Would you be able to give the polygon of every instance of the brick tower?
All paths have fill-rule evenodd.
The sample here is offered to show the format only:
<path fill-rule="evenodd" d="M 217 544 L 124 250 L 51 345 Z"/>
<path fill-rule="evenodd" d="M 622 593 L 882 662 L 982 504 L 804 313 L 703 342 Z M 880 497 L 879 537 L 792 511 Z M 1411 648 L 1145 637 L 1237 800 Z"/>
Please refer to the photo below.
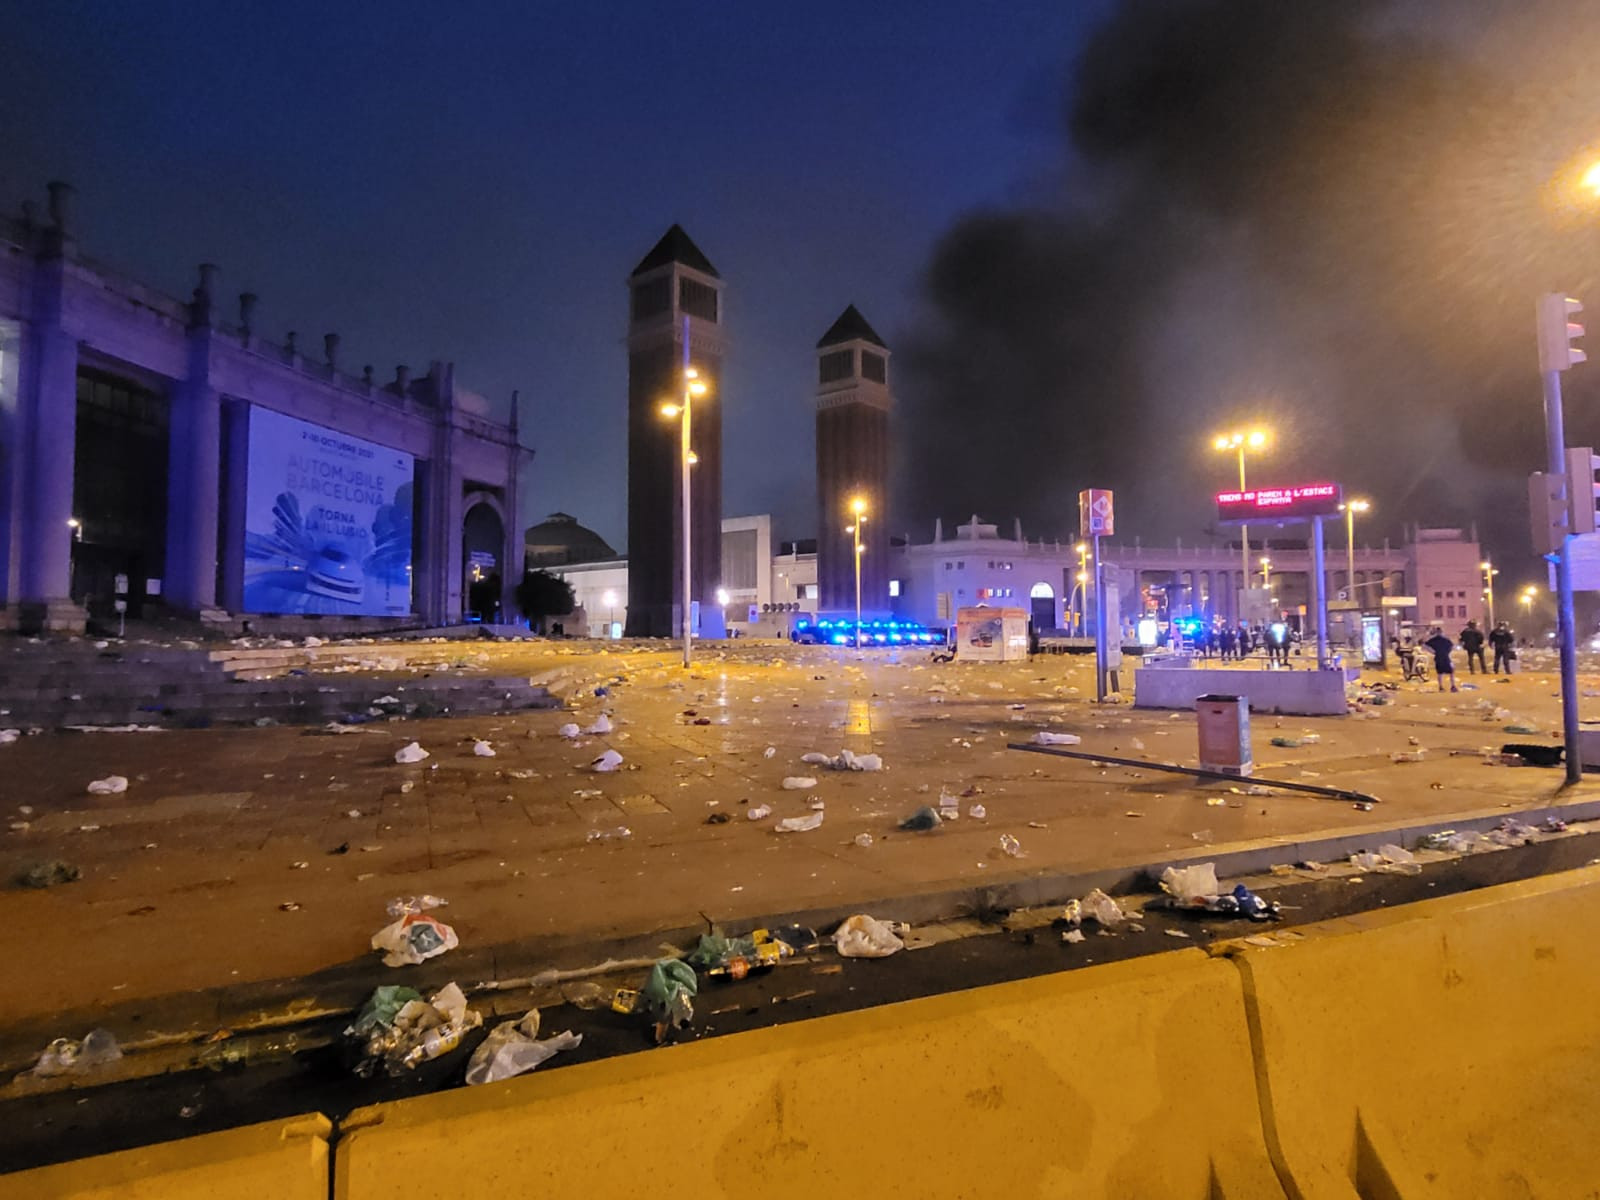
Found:
<path fill-rule="evenodd" d="M 722 360 L 724 349 L 720 275 L 680 226 L 674 224 L 630 274 L 628 450 L 628 601 L 625 633 L 630 637 L 672 637 L 681 631 L 679 560 L 681 556 L 680 425 L 660 413 L 662 403 L 682 401 L 686 329 L 688 358 L 709 391 L 694 401 L 691 435 L 695 458 L 691 483 L 692 595 L 700 602 L 701 632 L 721 636 L 721 611 L 714 598 L 721 583 L 722 472 L 721 467 Z"/>
<path fill-rule="evenodd" d="M 891 404 L 888 348 L 859 311 L 851 304 L 818 342 L 816 445 L 818 511 L 818 614 L 855 615 L 854 538 L 845 528 L 853 521 L 851 502 L 858 497 L 866 502 L 867 518 L 862 528 L 861 604 L 864 616 L 885 616 L 890 612 L 887 516 L 889 465 L 888 421 Z"/>

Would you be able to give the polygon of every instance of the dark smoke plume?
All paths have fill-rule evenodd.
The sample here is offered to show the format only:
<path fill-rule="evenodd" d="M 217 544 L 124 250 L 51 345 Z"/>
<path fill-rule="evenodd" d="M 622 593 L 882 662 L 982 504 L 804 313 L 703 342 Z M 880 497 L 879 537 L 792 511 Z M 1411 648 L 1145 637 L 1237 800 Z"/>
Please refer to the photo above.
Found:
<path fill-rule="evenodd" d="M 1232 480 L 1232 461 L 1210 449 L 1212 434 L 1248 422 L 1271 426 L 1276 443 L 1251 469 L 1255 483 L 1335 478 L 1377 502 L 1370 535 L 1399 534 L 1401 522 L 1477 525 L 1492 547 L 1527 558 L 1524 476 L 1544 463 L 1531 311 L 1539 291 L 1590 292 L 1596 384 L 1570 372 L 1569 443 L 1600 436 L 1586 397 L 1600 397 L 1600 291 L 1594 291 L 1600 217 L 1569 205 L 1562 174 L 1600 138 L 1600 10 L 1588 2 L 1411 4 L 1364 0 L 1127 0 L 1092 39 L 1070 74 L 1060 188 L 1035 206 L 974 214 L 943 238 L 926 273 L 924 314 L 902 354 L 902 515 L 921 526 L 976 511 L 1007 526 L 1014 513 L 1037 533 L 1072 535 L 1079 487 L 1118 488 L 1120 534 L 1150 541 L 1197 537 L 1209 524 L 1209 495 Z"/>

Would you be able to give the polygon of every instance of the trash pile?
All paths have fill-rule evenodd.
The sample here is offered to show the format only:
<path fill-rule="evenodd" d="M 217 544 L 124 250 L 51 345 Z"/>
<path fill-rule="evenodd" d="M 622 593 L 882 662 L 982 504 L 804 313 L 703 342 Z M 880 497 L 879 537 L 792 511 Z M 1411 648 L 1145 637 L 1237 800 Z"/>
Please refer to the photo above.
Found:
<path fill-rule="evenodd" d="M 381 1067 L 393 1076 L 457 1049 L 467 1033 L 481 1024 L 482 1016 L 468 1008 L 465 995 L 453 981 L 424 1001 L 416 990 L 405 986 L 378 986 L 345 1034 L 360 1046 L 360 1058 L 354 1070 L 363 1077 L 371 1077 Z"/>
<path fill-rule="evenodd" d="M 822 766 L 834 771 L 880 771 L 884 768 L 881 756 L 874 754 L 857 755 L 848 749 L 842 749 L 837 756 L 831 756 L 818 752 L 810 752 L 801 757 L 802 764 Z"/>
<path fill-rule="evenodd" d="M 456 948 L 460 943 L 453 928 L 427 914 L 428 910 L 446 905 L 447 901 L 431 895 L 393 899 L 387 906 L 388 915 L 397 919 L 374 934 L 371 940 L 371 949 L 385 951 L 384 966 L 395 967 L 416 964 Z"/>
<path fill-rule="evenodd" d="M 1167 867 L 1158 882 L 1168 898 L 1167 907 L 1176 911 L 1214 915 L 1240 916 L 1256 922 L 1281 920 L 1280 906 L 1275 902 L 1265 900 L 1240 882 L 1229 892 L 1223 892 L 1217 878 L 1214 863 L 1209 862 L 1180 867 Z"/>
<path fill-rule="evenodd" d="M 1395 844 L 1381 844 L 1376 852 L 1359 852 L 1351 854 L 1349 860 L 1352 866 L 1364 871 L 1381 871 L 1395 874 L 1418 875 L 1423 869 L 1414 854 Z"/>

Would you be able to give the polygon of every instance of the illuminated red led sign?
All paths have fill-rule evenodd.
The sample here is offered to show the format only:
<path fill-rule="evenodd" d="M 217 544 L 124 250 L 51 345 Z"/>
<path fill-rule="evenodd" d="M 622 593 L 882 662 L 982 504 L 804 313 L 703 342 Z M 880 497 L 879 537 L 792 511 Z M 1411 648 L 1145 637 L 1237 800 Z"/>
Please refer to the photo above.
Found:
<path fill-rule="evenodd" d="M 1333 483 L 1319 483 L 1290 487 L 1257 488 L 1222 492 L 1215 495 L 1219 522 L 1285 521 L 1337 515 L 1342 501 L 1342 487 Z"/>

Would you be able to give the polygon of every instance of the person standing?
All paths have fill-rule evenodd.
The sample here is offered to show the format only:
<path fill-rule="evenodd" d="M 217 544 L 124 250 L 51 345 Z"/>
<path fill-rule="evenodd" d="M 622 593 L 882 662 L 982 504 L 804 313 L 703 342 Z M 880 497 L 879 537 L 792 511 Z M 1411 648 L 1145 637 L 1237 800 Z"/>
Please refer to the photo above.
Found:
<path fill-rule="evenodd" d="M 1468 621 L 1460 636 L 1460 644 L 1466 654 L 1470 673 L 1481 671 L 1487 675 L 1488 670 L 1484 660 L 1484 648 L 1485 638 L 1475 619 Z"/>
<path fill-rule="evenodd" d="M 1451 652 L 1455 644 L 1443 634 L 1442 629 L 1436 626 L 1432 629 L 1430 637 L 1422 644 L 1433 653 L 1436 674 L 1438 682 L 1438 690 L 1442 692 L 1448 676 L 1451 692 L 1459 692 L 1454 675 Z"/>
<path fill-rule="evenodd" d="M 1515 635 L 1504 621 L 1498 622 L 1488 638 L 1494 653 L 1493 664 L 1494 674 L 1509 674 L 1511 670 L 1511 663 L 1515 656 Z"/>

